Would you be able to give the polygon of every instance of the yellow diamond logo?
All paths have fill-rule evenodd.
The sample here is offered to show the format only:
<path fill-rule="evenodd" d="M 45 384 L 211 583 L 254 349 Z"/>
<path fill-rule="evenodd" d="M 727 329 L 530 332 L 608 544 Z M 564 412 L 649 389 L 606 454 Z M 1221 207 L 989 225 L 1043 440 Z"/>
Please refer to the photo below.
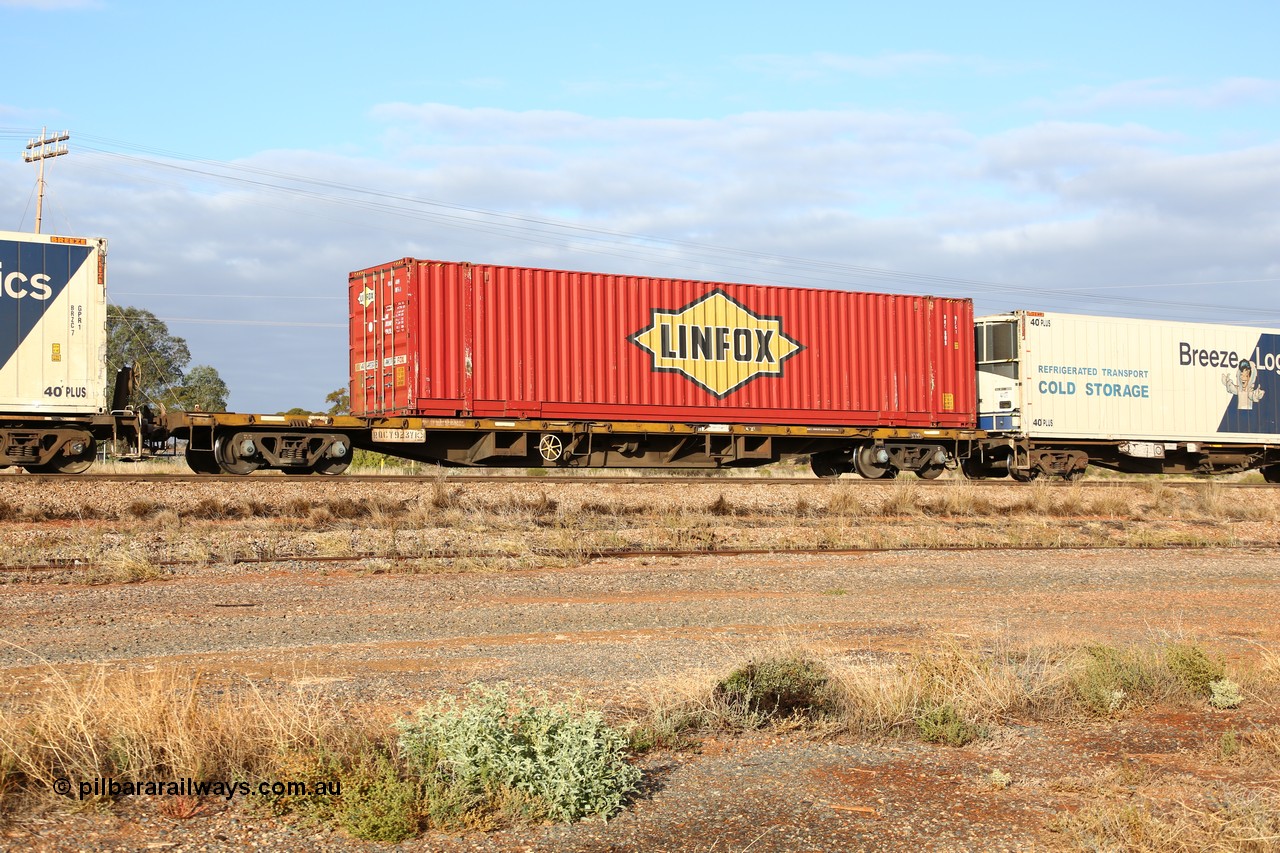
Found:
<path fill-rule="evenodd" d="M 784 362 L 805 348 L 783 332 L 781 318 L 759 316 L 717 288 L 686 306 L 676 310 L 653 309 L 651 324 L 627 338 L 651 355 L 653 372 L 680 373 L 720 399 L 760 376 L 782 376 Z"/>

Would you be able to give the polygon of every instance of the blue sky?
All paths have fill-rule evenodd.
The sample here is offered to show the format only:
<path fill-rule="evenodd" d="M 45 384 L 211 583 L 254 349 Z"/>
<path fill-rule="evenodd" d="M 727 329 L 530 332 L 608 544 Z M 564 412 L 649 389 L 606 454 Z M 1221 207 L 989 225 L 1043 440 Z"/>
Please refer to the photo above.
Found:
<path fill-rule="evenodd" d="M 0 229 L 32 228 L 34 172 L 19 157 L 27 138 L 44 126 L 72 131 L 72 155 L 51 162 L 45 229 L 109 237 L 113 298 L 157 312 L 230 382 L 233 406 L 242 411 L 320 405 L 325 392 L 345 382 L 344 291 L 346 272 L 404 255 L 653 274 L 973 296 L 981 313 L 1020 307 L 1280 326 L 1280 212 L 1279 4 L 1269 3 L 1012 4 L 688 3 L 605 4 L 241 3 L 199 4 L 0 0 L 0 41 L 11 81 L 0 90 L 0 182 Z"/>

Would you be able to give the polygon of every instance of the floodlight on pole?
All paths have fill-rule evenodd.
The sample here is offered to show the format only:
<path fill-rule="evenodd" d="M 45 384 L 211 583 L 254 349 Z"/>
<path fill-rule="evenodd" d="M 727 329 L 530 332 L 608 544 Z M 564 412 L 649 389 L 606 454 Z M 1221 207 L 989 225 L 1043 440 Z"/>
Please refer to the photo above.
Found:
<path fill-rule="evenodd" d="M 44 176 L 44 161 L 51 158 L 64 155 L 70 153 L 67 145 L 63 144 L 69 137 L 69 133 L 65 131 L 50 136 L 43 127 L 40 138 L 30 140 L 23 155 L 25 163 L 39 162 L 37 205 L 35 223 L 35 233 L 41 233 L 42 213 L 42 205 L 45 185 Z"/>

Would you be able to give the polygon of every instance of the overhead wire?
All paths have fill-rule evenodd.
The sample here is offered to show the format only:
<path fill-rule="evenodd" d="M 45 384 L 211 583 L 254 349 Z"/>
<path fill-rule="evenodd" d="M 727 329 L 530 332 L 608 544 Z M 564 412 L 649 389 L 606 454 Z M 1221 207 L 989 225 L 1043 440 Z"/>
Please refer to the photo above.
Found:
<path fill-rule="evenodd" d="M 183 157 L 184 161 L 236 172 L 270 177 L 299 184 L 331 188 L 364 196 L 512 221 L 524 227 L 535 226 L 536 233 L 547 233 L 547 228 L 570 231 L 577 235 L 662 243 L 697 250 L 711 250 L 837 272 L 848 272 L 884 278 L 946 283 L 1005 290 L 1042 292 L 1042 289 L 1022 286 L 822 261 L 665 237 L 657 237 L 520 214 L 515 214 L 456 204 L 261 168 Z M 393 212 L 406 212 L 407 208 L 356 199 L 338 199 L 331 195 L 288 185 L 151 160 L 97 148 L 102 154 L 192 173 L 222 181 L 234 182 L 326 200 L 338 200 Z M 473 228 L 480 224 L 472 220 L 464 220 L 460 225 Z"/>
<path fill-rule="evenodd" d="M 1047 288 L 849 264 L 675 238 L 647 235 L 539 216 L 499 211 L 245 164 L 216 161 L 160 148 L 77 132 L 78 149 L 89 156 L 131 168 L 112 172 L 153 183 L 165 183 L 142 173 L 146 170 L 161 170 L 213 182 L 420 221 L 428 221 L 441 226 L 629 260 L 691 263 L 758 281 L 764 271 L 758 266 L 765 263 L 771 282 L 843 286 L 890 283 L 942 289 L 943 293 L 1033 295 L 1039 305 L 1064 304 L 1078 309 L 1081 294 L 1089 294 L 1087 303 L 1139 307 L 1151 312 L 1211 312 L 1234 313 L 1257 310 L 1246 306 L 1099 294 L 1104 291 L 1196 286 L 1199 282 Z M 1278 279 L 1255 279 L 1224 283 L 1266 283 Z M 17 136 L 16 129 L 0 129 L 0 136 Z"/>
<path fill-rule="evenodd" d="M 260 189 L 430 221 L 449 227 L 489 233 L 544 244 L 564 246 L 565 234 L 572 234 L 574 239 L 592 241 L 592 245 L 573 247 L 594 253 L 632 259 L 652 260 L 653 254 L 635 243 L 665 244 L 705 255 L 698 260 L 733 272 L 759 275 L 760 269 L 726 262 L 706 253 L 727 253 L 805 269 L 822 275 L 789 272 L 789 278 L 814 284 L 849 284 L 846 278 L 832 278 L 832 274 L 936 286 L 951 289 L 1034 295 L 1041 300 L 1072 300 L 1082 289 L 1060 290 L 823 261 L 593 227 L 544 218 L 491 211 L 270 170 L 189 158 L 187 162 L 211 165 L 216 168 L 287 180 L 288 184 L 143 158 L 96 148 L 102 156 L 201 176 L 220 182 L 245 185 Z M 1154 300 L 1135 297 L 1109 296 L 1095 297 L 1092 301 L 1126 305 L 1170 308 L 1178 310 L 1236 312 L 1247 310 L 1244 306 L 1197 303 L 1174 300 Z M 306 189 L 305 185 L 336 188 L 355 195 L 338 196 L 314 189 Z M 618 240 L 627 240 L 626 245 L 607 245 Z M 491 220 L 476 220 L 472 216 L 485 216 Z M 456 212 L 440 212 L 436 207 Z"/>

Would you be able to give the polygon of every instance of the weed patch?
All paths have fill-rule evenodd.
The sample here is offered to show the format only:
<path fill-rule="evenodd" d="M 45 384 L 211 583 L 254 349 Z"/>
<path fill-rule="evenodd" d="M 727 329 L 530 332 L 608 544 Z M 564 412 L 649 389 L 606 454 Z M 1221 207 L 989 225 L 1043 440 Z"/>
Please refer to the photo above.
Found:
<path fill-rule="evenodd" d="M 1077 702 L 1090 713 L 1097 716 L 1108 716 L 1135 705 L 1149 704 L 1168 692 L 1168 685 L 1162 677 L 1158 656 L 1151 651 L 1134 648 L 1121 649 L 1102 645 L 1095 645 L 1083 648 L 1080 656 L 1081 662 L 1070 677 L 1070 685 Z"/>
<path fill-rule="evenodd" d="M 613 816 L 640 781 L 640 770 L 627 762 L 627 735 L 607 725 L 601 713 L 507 689 L 474 687 L 464 699 L 446 696 L 394 731 L 360 722 L 314 692 L 266 691 L 250 683 L 208 691 L 199 676 L 167 671 L 109 677 L 101 667 L 83 680 L 70 681 L 51 669 L 53 686 L 37 704 L 19 713 L 0 709 L 0 803 L 58 801 L 56 781 L 110 778 L 117 781 L 190 778 L 197 781 L 306 779 L 336 781 L 335 790 L 252 797 L 250 807 L 277 815 L 293 813 L 340 828 L 357 838 L 394 843 L 411 837 L 427 826 L 448 829 L 486 829 L 510 823 L 577 820 L 590 815 Z M 199 812 L 199 799 L 165 801 L 171 818 Z"/>
<path fill-rule="evenodd" d="M 763 721 L 787 717 L 815 717 L 831 710 L 834 702 L 828 688 L 830 681 L 826 666 L 810 658 L 789 656 L 751 662 L 735 670 L 715 686 L 714 697 L 744 718 L 753 717 Z"/>
<path fill-rule="evenodd" d="M 1225 675 L 1225 666 L 1220 659 L 1211 659 L 1201 647 L 1192 643 L 1171 643 L 1164 648 L 1164 660 L 1166 665 L 1181 685 L 1193 694 L 1206 697 L 1210 697 L 1212 683 L 1223 679 Z"/>
<path fill-rule="evenodd" d="M 917 731 L 924 742 L 954 746 L 963 746 L 985 735 L 984 730 L 964 719 L 952 704 L 939 704 L 925 707 L 914 721 Z"/>
<path fill-rule="evenodd" d="M 600 714 L 563 704 L 548 704 L 544 696 L 536 697 L 501 686 L 492 689 L 476 685 L 461 702 L 450 695 L 419 711 L 415 720 L 400 725 L 399 747 L 409 767 L 423 782 L 430 824 L 443 829 L 467 828 L 484 816 L 498 821 L 516 814 L 526 820 L 573 821 L 589 815 L 610 816 L 621 808 L 624 798 L 636 788 L 641 772 L 626 761 L 627 737 L 607 725 Z"/>

